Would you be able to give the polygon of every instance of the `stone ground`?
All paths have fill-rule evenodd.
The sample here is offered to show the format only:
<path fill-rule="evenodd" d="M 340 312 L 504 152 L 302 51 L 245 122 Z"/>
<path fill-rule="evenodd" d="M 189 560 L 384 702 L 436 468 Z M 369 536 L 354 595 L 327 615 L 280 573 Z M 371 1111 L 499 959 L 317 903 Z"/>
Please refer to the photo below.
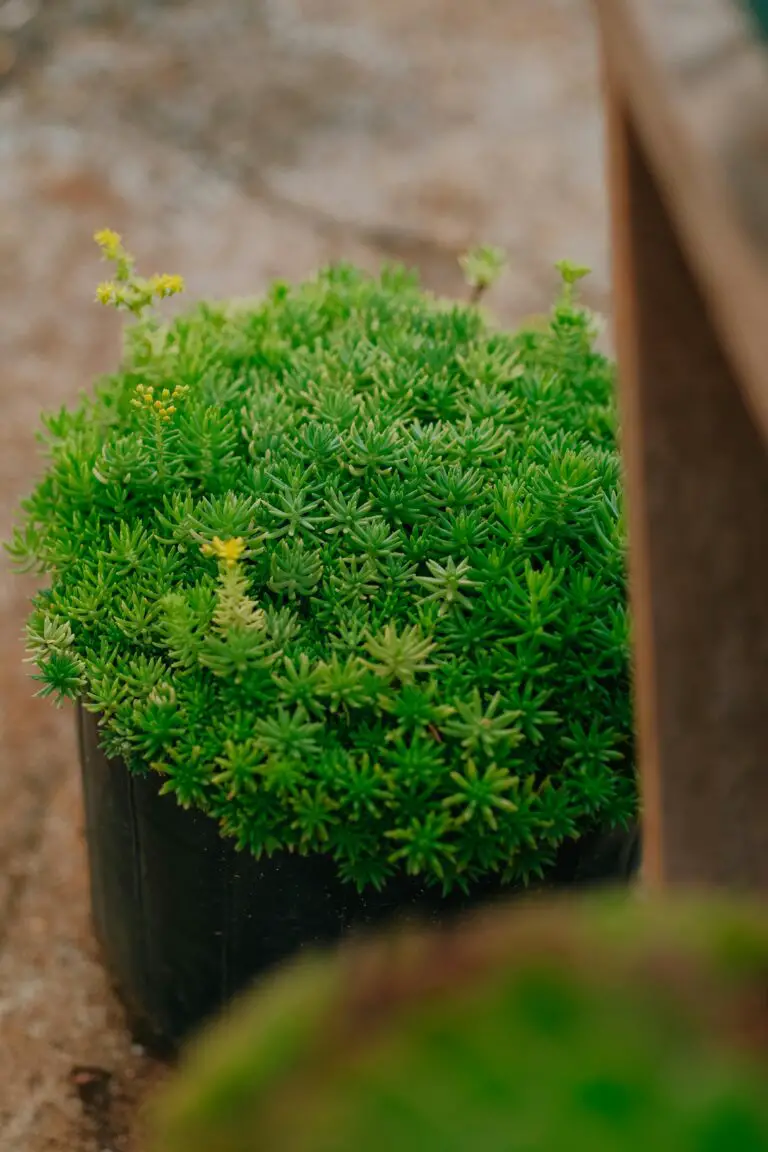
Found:
<path fill-rule="evenodd" d="M 555 282 L 551 263 L 564 256 L 594 267 L 585 295 L 591 305 L 606 311 L 608 285 L 596 39 L 586 0 L 155 0 L 0 0 L 0 533 L 7 536 L 14 504 L 29 488 L 39 466 L 33 439 L 40 408 L 65 404 L 118 354 L 118 326 L 91 302 L 100 270 L 90 235 L 107 224 L 124 232 L 144 268 L 183 273 L 194 296 L 254 293 L 275 276 L 298 277 L 340 256 L 372 268 L 392 257 L 419 267 L 428 286 L 449 293 L 463 291 L 456 256 L 479 240 L 506 247 L 512 266 L 488 302 L 505 323 L 547 308 Z M 8 1152 L 141 1152 L 140 1104 L 164 1070 L 131 1045 L 90 934 L 72 715 L 33 698 L 22 660 L 21 630 L 32 580 L 11 576 L 4 560 L 0 580 L 0 1148 Z"/>

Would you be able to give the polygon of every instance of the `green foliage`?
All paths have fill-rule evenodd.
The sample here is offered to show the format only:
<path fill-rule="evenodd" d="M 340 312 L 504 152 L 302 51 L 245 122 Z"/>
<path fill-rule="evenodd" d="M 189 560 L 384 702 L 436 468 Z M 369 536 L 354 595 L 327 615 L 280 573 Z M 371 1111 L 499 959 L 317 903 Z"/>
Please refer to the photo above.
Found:
<path fill-rule="evenodd" d="M 44 694 L 81 700 L 102 718 L 102 747 L 136 771 L 155 770 L 182 804 L 202 807 L 240 847 L 258 854 L 282 848 L 330 853 L 349 882 L 378 885 L 402 869 L 450 889 L 493 871 L 514 882 L 546 872 L 564 838 L 631 819 L 636 804 L 628 682 L 623 529 L 610 363 L 593 350 L 592 319 L 574 303 L 570 265 L 547 331 L 514 335 L 490 329 L 476 307 L 436 301 L 400 269 L 387 269 L 378 280 L 341 265 L 294 289 L 277 283 L 260 304 L 203 304 L 165 325 L 148 312 L 152 296 L 179 290 L 178 278 L 139 280 L 117 237 L 105 232 L 100 241 L 135 309 L 122 365 L 77 406 L 45 419 L 46 472 L 24 509 L 10 549 L 17 563 L 50 574 L 50 587 L 36 597 L 28 633 Z"/>
<path fill-rule="evenodd" d="M 263 983 L 198 1040 L 155 1105 L 150 1152 L 499 1152 L 764 1152 L 768 1149 L 768 1071 L 766 1067 L 765 974 L 768 969 L 768 928 L 762 912 L 728 903 L 618 903 L 615 898 L 594 903 L 495 910 L 447 932 L 385 936 L 332 956 L 306 958 Z"/>

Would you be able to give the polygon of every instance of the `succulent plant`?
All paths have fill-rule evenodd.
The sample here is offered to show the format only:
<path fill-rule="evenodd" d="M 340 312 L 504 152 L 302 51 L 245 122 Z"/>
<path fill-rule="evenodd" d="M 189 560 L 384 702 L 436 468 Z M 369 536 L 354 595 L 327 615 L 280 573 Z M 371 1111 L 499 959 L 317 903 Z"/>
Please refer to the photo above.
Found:
<path fill-rule="evenodd" d="M 152 1152 L 496 1152 L 767 1152 L 768 1138 L 768 923 L 762 911 L 723 901 L 666 901 L 660 904 L 602 898 L 595 902 L 493 910 L 448 931 L 388 935 L 330 954 L 307 957 L 267 981 L 192 1045 L 178 1073 L 154 1104 Z"/>
<path fill-rule="evenodd" d="M 477 306 L 436 300 L 401 268 L 373 277 L 339 265 L 294 288 L 279 282 L 257 303 L 203 304 L 162 323 L 152 304 L 184 288 L 179 276 L 140 277 L 119 236 L 107 230 L 96 237 L 115 272 L 96 297 L 130 316 L 122 365 L 73 408 L 45 418 L 46 472 L 24 507 L 10 550 L 16 561 L 51 576 L 35 602 L 27 633 L 43 695 L 80 700 L 100 719 L 102 748 L 136 772 L 153 772 L 182 805 L 201 808 L 245 851 L 329 853 L 343 878 L 363 889 L 404 871 L 450 890 L 495 872 L 510 883 L 546 873 L 563 842 L 601 826 L 614 829 L 632 819 L 636 804 L 629 691 L 623 524 L 611 364 L 593 348 L 593 321 L 573 296 L 583 269 L 561 264 L 563 290 L 545 330 L 511 334 L 494 329 Z M 489 248 L 466 262 L 474 289 L 483 289 L 498 271 L 498 254 Z"/>

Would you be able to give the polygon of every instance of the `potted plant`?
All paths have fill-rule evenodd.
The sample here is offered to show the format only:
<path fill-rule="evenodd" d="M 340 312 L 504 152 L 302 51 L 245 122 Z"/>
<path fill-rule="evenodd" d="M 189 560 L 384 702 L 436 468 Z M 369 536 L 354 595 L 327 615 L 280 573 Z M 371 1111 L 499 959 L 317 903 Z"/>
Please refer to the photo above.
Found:
<path fill-rule="evenodd" d="M 549 1152 L 569 1148 L 582 1152 L 768 1152 L 768 1077 L 766 1073 L 765 974 L 768 963 L 768 927 L 764 909 L 725 898 L 713 901 L 604 899 L 482 912 L 447 930 L 386 934 L 328 955 L 311 955 L 268 978 L 188 1048 L 180 1067 L 151 1104 L 149 1152 L 426 1152 Z"/>
<path fill-rule="evenodd" d="M 174 1042 L 258 971 L 298 948 L 413 906 L 439 914 L 497 890 L 630 872 L 635 806 L 619 458 L 616 452 L 612 365 L 593 349 L 593 320 L 573 299 L 582 269 L 560 265 L 563 288 L 547 329 L 510 334 L 492 328 L 476 301 L 499 267 L 495 252 L 481 249 L 464 262 L 474 298 L 469 304 L 442 302 L 423 292 L 413 276 L 395 267 L 373 279 L 348 266 L 332 267 L 298 288 L 277 282 L 262 301 L 202 305 L 163 323 L 152 306 L 183 288 L 179 276 L 141 278 L 115 232 L 96 236 L 115 272 L 97 298 L 130 314 L 122 364 L 75 407 L 45 418 L 46 472 L 24 507 L 10 547 L 14 560 L 51 576 L 35 600 L 27 631 L 42 694 L 77 702 L 95 924 L 132 1018 L 150 1035 Z"/>

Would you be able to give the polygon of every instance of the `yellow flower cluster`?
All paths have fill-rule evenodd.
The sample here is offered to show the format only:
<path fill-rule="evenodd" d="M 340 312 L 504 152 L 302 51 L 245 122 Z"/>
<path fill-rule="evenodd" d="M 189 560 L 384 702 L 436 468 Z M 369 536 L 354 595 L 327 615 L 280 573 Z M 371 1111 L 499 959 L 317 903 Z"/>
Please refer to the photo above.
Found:
<path fill-rule="evenodd" d="M 149 282 L 155 295 L 159 298 L 165 298 L 183 292 L 185 287 L 185 283 L 183 277 L 177 274 L 159 274 L 152 277 Z"/>
<path fill-rule="evenodd" d="M 110 281 L 106 281 L 99 284 L 96 291 L 96 301 L 106 306 L 118 306 L 124 302 L 124 291 L 115 283 Z"/>
<path fill-rule="evenodd" d="M 95 233 L 94 238 L 100 249 L 105 260 L 115 264 L 115 279 L 99 284 L 96 291 L 96 301 L 104 305 L 127 310 L 138 316 L 157 299 L 164 299 L 184 291 L 184 280 L 180 275 L 158 274 L 148 279 L 137 276 L 134 271 L 134 259 L 124 248 L 119 234 L 111 229 L 104 229 Z"/>
<path fill-rule="evenodd" d="M 110 229 L 103 229 L 95 233 L 94 238 L 100 249 L 104 260 L 116 265 L 115 278 L 117 283 L 127 285 L 133 281 L 134 258 L 123 248 L 121 235 Z M 123 301 L 116 290 L 111 299 L 101 301 L 118 306 Z M 99 300 L 103 296 L 108 285 L 99 285 Z M 114 290 L 117 285 L 110 285 Z"/>
<path fill-rule="evenodd" d="M 105 259 L 112 262 L 117 262 L 121 257 L 125 255 L 120 234 L 109 228 L 97 231 L 94 236 L 95 241 L 101 249 Z"/>
<path fill-rule="evenodd" d="M 231 538 L 225 541 L 214 535 L 212 543 L 204 543 L 201 548 L 204 555 L 215 556 L 229 568 L 234 567 L 241 558 L 245 550 L 245 544 L 243 538 Z"/>
<path fill-rule="evenodd" d="M 153 410 L 161 420 L 168 421 L 177 409 L 173 401 L 181 399 L 190 391 L 187 385 L 177 385 L 172 392 L 165 387 L 157 398 L 155 395 L 153 386 L 139 383 L 136 387 L 137 397 L 133 398 L 131 402 L 133 406 Z"/>

